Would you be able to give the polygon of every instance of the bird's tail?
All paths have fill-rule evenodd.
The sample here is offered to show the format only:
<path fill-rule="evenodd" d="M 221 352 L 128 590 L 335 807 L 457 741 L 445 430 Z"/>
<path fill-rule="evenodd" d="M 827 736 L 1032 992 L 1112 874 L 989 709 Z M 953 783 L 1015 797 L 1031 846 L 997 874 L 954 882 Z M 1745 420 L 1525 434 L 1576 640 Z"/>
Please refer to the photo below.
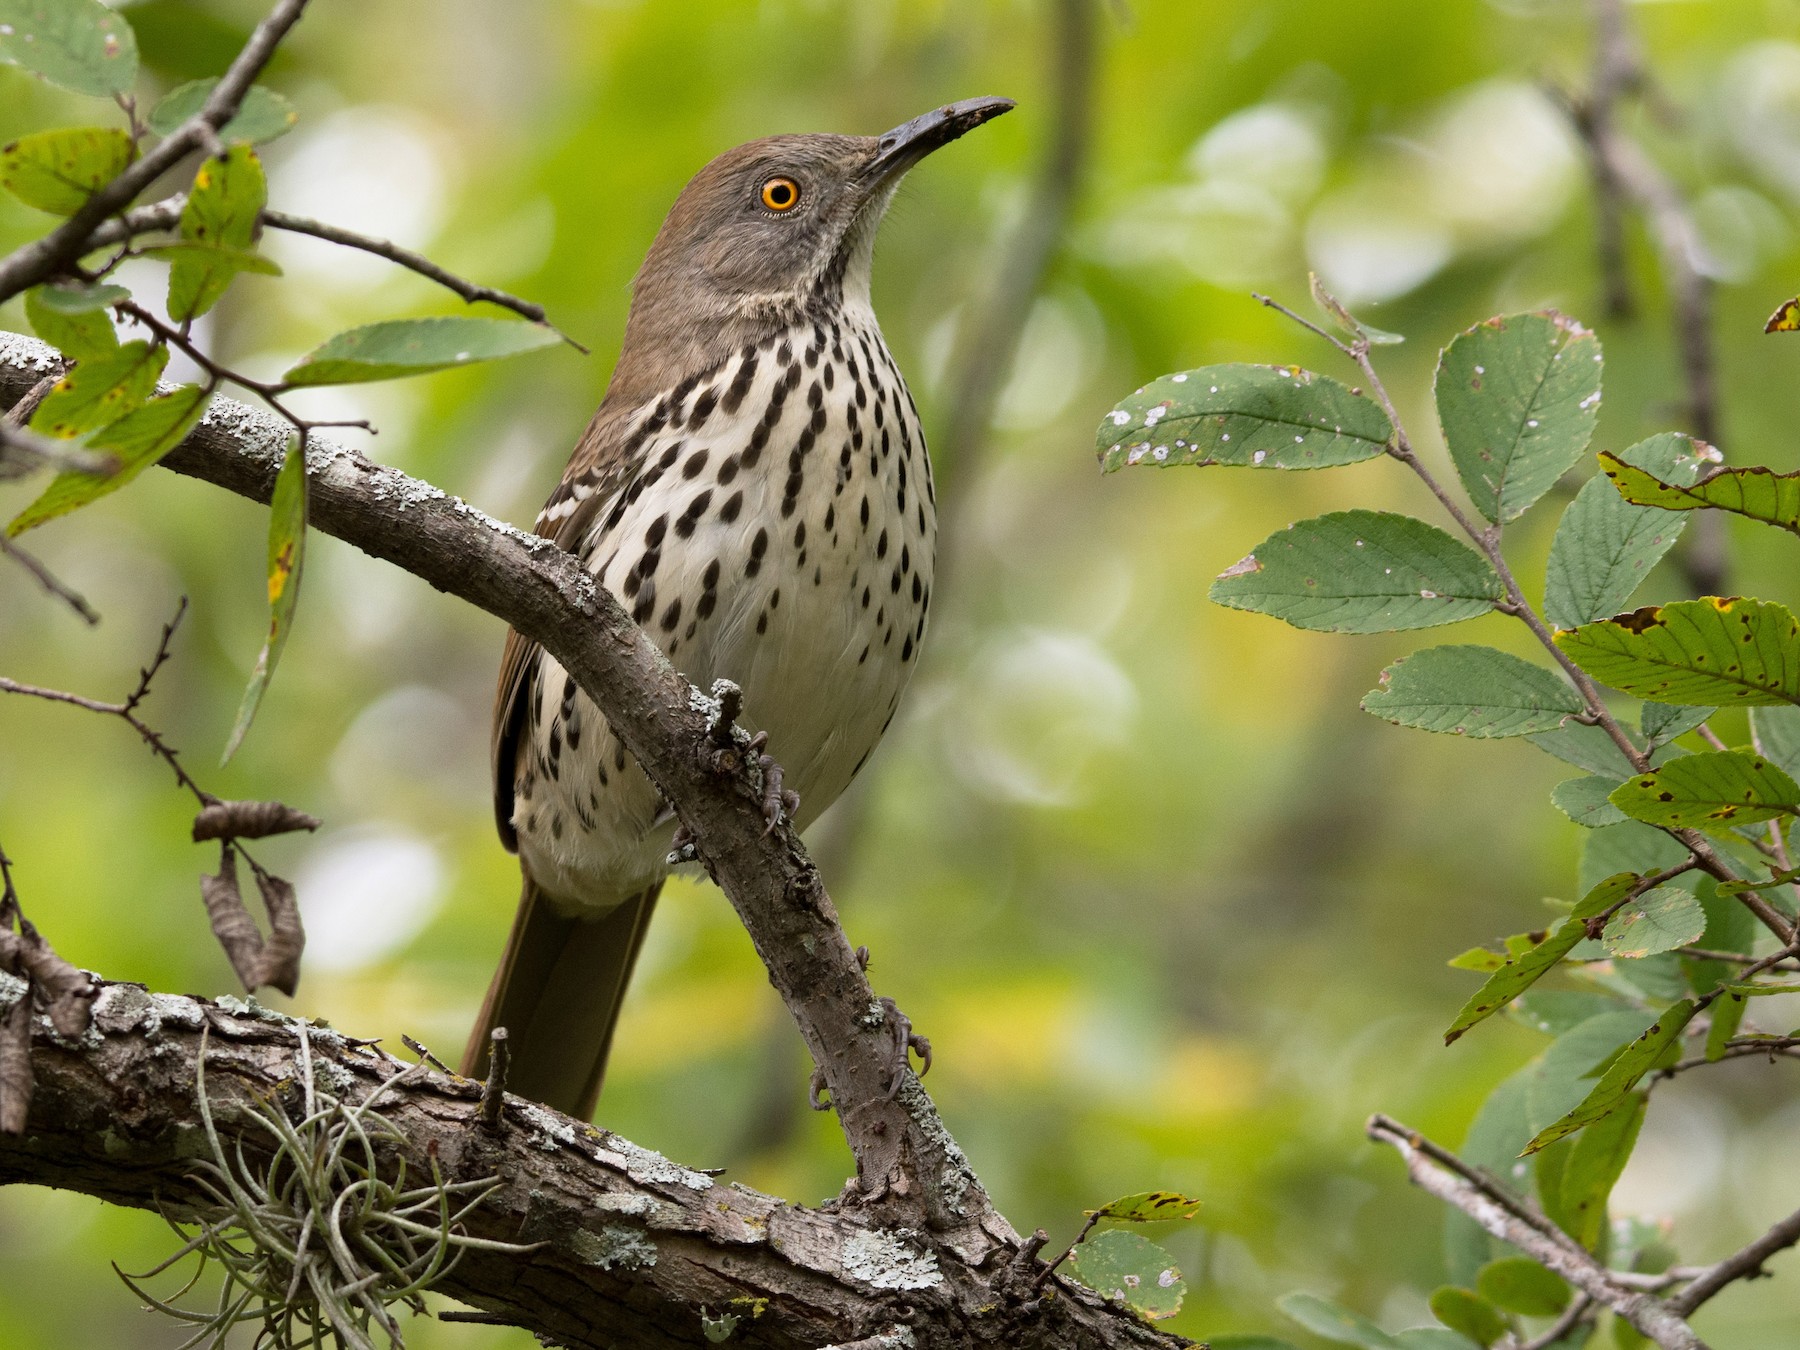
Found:
<path fill-rule="evenodd" d="M 559 914 L 526 872 L 519 908 L 502 958 L 464 1055 L 462 1072 L 469 1077 L 486 1077 L 491 1030 L 506 1026 L 510 1053 L 507 1090 L 584 1120 L 592 1118 L 620 1008 L 661 886 L 660 882 L 632 896 L 597 920 Z"/>

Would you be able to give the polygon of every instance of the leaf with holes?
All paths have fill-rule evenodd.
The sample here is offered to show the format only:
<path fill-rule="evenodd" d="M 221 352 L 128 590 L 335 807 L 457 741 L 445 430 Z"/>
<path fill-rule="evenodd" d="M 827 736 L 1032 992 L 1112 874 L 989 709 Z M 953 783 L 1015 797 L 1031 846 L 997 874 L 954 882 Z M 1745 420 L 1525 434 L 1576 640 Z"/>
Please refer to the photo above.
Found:
<path fill-rule="evenodd" d="M 56 347 L 65 355 L 77 361 L 106 357 L 117 351 L 120 345 L 110 317 L 100 305 L 66 310 L 49 298 L 62 288 L 40 285 L 27 292 L 26 313 L 33 330 L 45 341 Z M 123 296 L 129 295 L 122 288 L 111 287 Z"/>
<path fill-rule="evenodd" d="M 1599 457 L 1603 471 L 1627 501 L 1668 511 L 1682 511 L 1712 507 L 1800 534 L 1800 473 L 1778 473 L 1764 466 L 1722 469 L 1695 483 L 1633 465 L 1603 451 Z"/>
<path fill-rule="evenodd" d="M 1557 627 L 1570 628 L 1619 613 L 1653 566 L 1681 536 L 1686 519 L 1652 508 L 1628 503 L 1605 477 L 1595 477 L 1585 484 L 1558 524 L 1547 566 L 1544 615 Z M 1617 457 L 1625 463 L 1640 465 L 1674 481 L 1692 482 L 1703 466 L 1702 450 L 1690 437 L 1667 432 L 1633 446 Z"/>
<path fill-rule="evenodd" d="M 1800 622 L 1780 604 L 1744 598 L 1712 598 L 1644 608 L 1600 622 L 1557 632 L 1555 641 L 1588 675 L 1625 693 L 1670 704 L 1751 705 L 1800 704 Z"/>
<path fill-rule="evenodd" d="M 1687 946 L 1699 940 L 1706 928 L 1706 914 L 1697 896 L 1688 889 L 1672 886 L 1655 887 L 1625 905 L 1609 920 L 1602 935 L 1602 943 L 1613 956 L 1622 959 L 1637 959 Z"/>
<path fill-rule="evenodd" d="M 0 149 L 0 184 L 26 205 L 57 215 L 68 216 L 81 209 L 95 190 L 117 176 L 136 157 L 133 143 L 126 131 L 110 128 L 72 128 L 32 134 L 18 139 Z"/>
<path fill-rule="evenodd" d="M 1608 801 L 1630 817 L 1662 828 L 1695 828 L 1718 832 L 1779 817 L 1800 815 L 1800 786 L 1789 774 L 1760 755 L 1742 751 L 1715 751 L 1679 757 L 1650 772 L 1630 778 L 1611 794 Z"/>
<path fill-rule="evenodd" d="M 1487 738 L 1528 735 L 1553 729 L 1584 709 L 1581 698 L 1567 682 L 1548 670 L 1504 652 L 1482 646 L 1442 646 L 1419 651 L 1384 670 L 1380 686 L 1362 699 L 1362 709 L 1397 724 L 1431 731 Z"/>
<path fill-rule="evenodd" d="M 1176 1192 L 1160 1190 L 1132 1194 L 1113 1201 L 1097 1210 L 1088 1212 L 1094 1219 L 1136 1223 L 1159 1222 L 1194 1219 L 1200 1211 L 1201 1202 Z"/>
<path fill-rule="evenodd" d="M 272 494 L 267 561 L 267 577 L 270 617 L 268 635 L 240 704 L 221 762 L 228 762 L 238 749 L 257 711 L 292 628 L 303 566 L 308 504 L 308 486 L 302 442 L 296 436 L 290 442 Z"/>
<path fill-rule="evenodd" d="M 385 321 L 342 332 L 321 345 L 285 374 L 284 382 L 297 386 L 356 383 L 416 375 L 517 355 L 557 344 L 561 340 L 552 330 L 536 324 L 472 317 L 444 317 Z"/>
<path fill-rule="evenodd" d="M 1221 465 L 1304 470 L 1348 464 L 1378 456 L 1384 451 L 1393 430 L 1380 407 L 1332 379 L 1296 367 L 1233 364 L 1206 367 L 1161 377 L 1121 402 L 1100 423 L 1096 444 L 1104 472 L 1129 466 Z"/>
<path fill-rule="evenodd" d="M 246 92 L 238 111 L 219 131 L 220 139 L 226 143 L 265 143 L 286 134 L 297 122 L 297 113 L 285 97 L 261 85 L 252 85 Z M 214 78 L 191 81 L 172 90 L 157 103 L 147 118 L 147 124 L 158 136 L 168 137 L 184 123 L 199 113 L 219 81 Z"/>
<path fill-rule="evenodd" d="M 1214 582 L 1209 597 L 1222 605 L 1271 615 L 1305 630 L 1364 633 L 1420 628 L 1454 622 L 1490 611 L 1505 596 L 1502 582 L 1491 566 L 1471 549 L 1429 524 L 1404 515 L 1359 510 L 1331 514 L 1296 524 L 1270 538 Z"/>
<path fill-rule="evenodd" d="M 1444 1034 L 1445 1044 L 1450 1044 L 1475 1025 L 1509 1004 L 1564 958 L 1586 935 L 1586 920 L 1599 915 L 1630 893 L 1642 880 L 1638 874 L 1626 872 L 1610 876 L 1589 891 L 1564 920 L 1538 944 L 1509 958 L 1465 1004 Z"/>
<path fill-rule="evenodd" d="M 138 58 L 135 34 L 123 15 L 95 0 L 0 0 L 0 63 L 20 67 L 60 87 L 79 93 L 105 98 L 130 90 L 137 76 Z"/>
<path fill-rule="evenodd" d="M 1637 1039 L 1629 1043 L 1605 1069 L 1598 1084 L 1575 1108 L 1536 1135 L 1523 1152 L 1531 1155 L 1551 1143 L 1601 1119 L 1618 1109 L 1645 1074 L 1662 1065 L 1671 1054 L 1679 1054 L 1681 1035 L 1699 1008 L 1695 999 L 1684 999 L 1665 1009 Z"/>
<path fill-rule="evenodd" d="M 1434 387 L 1440 423 L 1459 475 L 1478 510 L 1489 520 L 1500 524 L 1520 516 L 1581 459 L 1593 434 L 1601 393 L 1601 348 L 1594 334 L 1566 316 L 1547 311 L 1492 318 L 1460 335 L 1442 352 Z"/>
<path fill-rule="evenodd" d="M 117 467 L 109 474 L 65 472 L 54 478 L 39 497 L 8 524 L 6 534 L 12 537 L 118 490 L 179 445 L 204 412 L 209 395 L 201 386 L 183 386 L 154 398 L 95 433 L 87 442 L 88 450 L 112 457 Z"/>
<path fill-rule="evenodd" d="M 31 428 L 54 437 L 71 437 L 107 425 L 142 405 L 153 393 L 169 356 L 164 346 L 135 340 L 82 360 L 55 385 L 31 417 Z"/>
<path fill-rule="evenodd" d="M 1168 1251 L 1130 1230 L 1111 1230 L 1097 1234 L 1078 1245 L 1067 1263 L 1078 1280 L 1105 1297 L 1120 1299 L 1142 1315 L 1153 1320 L 1171 1317 L 1179 1310 L 1187 1288 Z"/>

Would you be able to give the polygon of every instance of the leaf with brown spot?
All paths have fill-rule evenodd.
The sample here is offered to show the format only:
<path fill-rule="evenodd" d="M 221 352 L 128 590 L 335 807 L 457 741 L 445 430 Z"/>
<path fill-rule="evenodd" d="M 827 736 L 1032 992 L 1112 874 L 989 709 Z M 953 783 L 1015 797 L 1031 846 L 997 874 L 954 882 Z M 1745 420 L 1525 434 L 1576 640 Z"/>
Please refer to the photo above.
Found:
<path fill-rule="evenodd" d="M 1556 633 L 1555 643 L 1592 677 L 1620 691 L 1667 704 L 1730 706 L 1800 704 L 1800 626 L 1791 612 L 1777 603 L 1741 598 L 1684 601 L 1636 611 Z"/>
<path fill-rule="evenodd" d="M 1800 785 L 1786 772 L 1760 755 L 1745 751 L 1716 751 L 1677 757 L 1654 771 L 1628 779 L 1609 795 L 1608 802 L 1632 818 L 1664 828 L 1693 828 L 1722 832 L 1737 824 L 1751 824 L 1784 816 L 1800 815 Z"/>
<path fill-rule="evenodd" d="M 1672 1053 L 1679 1052 L 1681 1035 L 1699 1008 L 1695 999 L 1683 999 L 1663 1011 L 1655 1022 L 1611 1060 L 1594 1089 L 1576 1107 L 1534 1137 L 1520 1156 L 1528 1155 L 1611 1114 L 1623 1104 L 1640 1079 Z"/>
<path fill-rule="evenodd" d="M 1115 1200 L 1096 1210 L 1086 1212 L 1095 1219 L 1137 1223 L 1188 1220 L 1197 1216 L 1201 1207 L 1201 1202 L 1176 1192 L 1158 1190 L 1132 1194 Z"/>
<path fill-rule="evenodd" d="M 303 441 L 292 437 L 273 490 L 267 560 L 267 580 L 270 614 L 268 635 L 242 699 L 221 761 L 228 761 L 239 747 L 256 713 L 293 625 L 303 564 L 308 504 Z"/>

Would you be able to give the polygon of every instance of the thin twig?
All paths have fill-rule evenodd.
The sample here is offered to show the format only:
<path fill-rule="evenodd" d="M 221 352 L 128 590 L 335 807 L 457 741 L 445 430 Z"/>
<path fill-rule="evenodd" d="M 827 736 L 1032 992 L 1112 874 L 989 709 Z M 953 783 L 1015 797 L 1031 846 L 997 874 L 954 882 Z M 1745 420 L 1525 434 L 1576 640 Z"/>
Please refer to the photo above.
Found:
<path fill-rule="evenodd" d="M 1668 1300 L 1668 1307 L 1685 1318 L 1733 1281 L 1764 1275 L 1763 1265 L 1773 1255 L 1800 1242 L 1800 1211 L 1796 1211 L 1739 1251 L 1710 1267 L 1683 1290 Z"/>
<path fill-rule="evenodd" d="M 62 601 L 91 626 L 98 624 L 101 618 L 83 596 L 58 578 L 37 558 L 4 535 L 0 533 L 0 552 L 25 569 L 47 593 Z"/>

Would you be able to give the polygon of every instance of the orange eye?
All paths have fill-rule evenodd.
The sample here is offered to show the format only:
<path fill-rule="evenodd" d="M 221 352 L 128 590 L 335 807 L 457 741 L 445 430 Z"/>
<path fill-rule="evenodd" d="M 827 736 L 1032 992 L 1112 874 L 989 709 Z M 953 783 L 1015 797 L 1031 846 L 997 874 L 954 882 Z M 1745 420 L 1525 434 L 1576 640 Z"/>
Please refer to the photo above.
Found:
<path fill-rule="evenodd" d="M 766 181 L 762 186 L 760 193 L 761 204 L 772 211 L 785 212 L 792 209 L 799 202 L 800 192 L 798 182 L 786 176 L 777 176 Z"/>

